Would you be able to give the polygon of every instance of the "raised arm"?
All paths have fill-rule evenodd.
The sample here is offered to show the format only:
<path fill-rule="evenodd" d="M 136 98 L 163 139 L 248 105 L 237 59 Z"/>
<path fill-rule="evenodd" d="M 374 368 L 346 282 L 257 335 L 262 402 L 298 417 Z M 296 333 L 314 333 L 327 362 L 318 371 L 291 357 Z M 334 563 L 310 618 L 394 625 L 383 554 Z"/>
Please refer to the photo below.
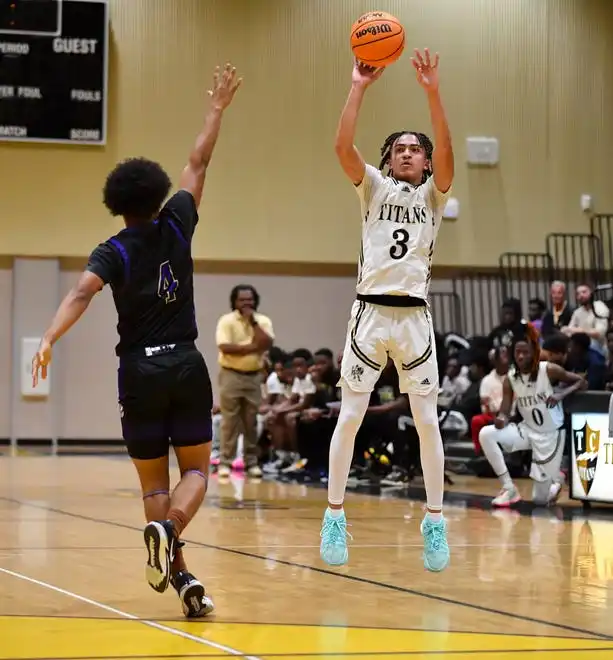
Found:
<path fill-rule="evenodd" d="M 454 176 L 454 157 L 451 140 L 451 136 L 445 113 L 439 91 L 439 76 L 438 72 L 439 56 L 437 52 L 432 59 L 428 49 L 424 49 L 423 55 L 416 49 L 412 61 L 417 73 L 417 79 L 422 88 L 426 91 L 434 137 L 435 146 L 432 158 L 433 176 L 436 187 L 440 192 L 445 193 L 450 189 Z"/>
<path fill-rule="evenodd" d="M 365 161 L 354 144 L 358 117 L 366 88 L 380 77 L 384 68 L 374 69 L 360 63 L 356 62 L 353 71 L 351 88 L 340 118 L 336 136 L 335 150 L 341 166 L 354 185 L 360 184 L 364 178 L 365 170 Z"/>
<path fill-rule="evenodd" d="M 179 187 L 191 193 L 194 198 L 197 208 L 200 203 L 207 168 L 211 158 L 220 130 L 223 113 L 232 101 L 235 93 L 243 80 L 236 77 L 236 69 L 230 64 L 226 64 L 222 73 L 217 66 L 214 74 L 213 87 L 208 93 L 211 98 L 210 105 L 205 118 L 203 127 L 190 154 L 188 162 L 181 175 Z"/>

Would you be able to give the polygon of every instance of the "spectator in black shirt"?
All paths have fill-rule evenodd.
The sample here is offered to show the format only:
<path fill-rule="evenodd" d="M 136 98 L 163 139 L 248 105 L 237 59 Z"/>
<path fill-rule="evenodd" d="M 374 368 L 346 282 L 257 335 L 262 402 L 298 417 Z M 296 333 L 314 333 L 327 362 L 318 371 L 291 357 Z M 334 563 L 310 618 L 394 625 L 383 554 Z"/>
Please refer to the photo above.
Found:
<path fill-rule="evenodd" d="M 322 348 L 314 353 L 314 363 L 317 367 L 318 371 L 319 381 L 335 389 L 340 379 L 340 371 L 334 366 L 334 356 L 332 351 L 327 348 Z"/>
<path fill-rule="evenodd" d="M 501 317 L 500 324 L 492 330 L 488 337 L 488 348 L 512 347 L 514 336 L 518 336 L 523 332 L 522 323 L 521 302 L 515 298 L 510 298 L 504 301 L 501 310 Z"/>
<path fill-rule="evenodd" d="M 187 570 L 179 537 L 199 508 L 206 493 L 210 455 L 212 392 L 206 363 L 194 343 L 197 336 L 193 295 L 193 265 L 190 245 L 198 220 L 198 211 L 206 173 L 218 136 L 224 111 L 229 106 L 241 81 L 229 63 L 222 72 L 215 71 L 209 111 L 180 179 L 179 190 L 161 207 L 172 185 L 161 165 L 139 157 L 119 163 L 106 179 L 103 201 L 113 216 L 122 216 L 127 227 L 92 251 L 86 270 L 61 304 L 32 362 L 33 385 L 46 376 L 53 346 L 85 312 L 94 296 L 109 283 L 118 313 L 118 391 L 124 440 L 139 476 L 147 521 L 144 534 L 148 557 L 145 574 L 152 589 L 163 593 L 170 583 L 178 592 L 186 617 L 204 616 L 214 610 L 202 584 Z M 173 445 L 182 475 L 171 496 L 169 492 L 169 444 Z"/>

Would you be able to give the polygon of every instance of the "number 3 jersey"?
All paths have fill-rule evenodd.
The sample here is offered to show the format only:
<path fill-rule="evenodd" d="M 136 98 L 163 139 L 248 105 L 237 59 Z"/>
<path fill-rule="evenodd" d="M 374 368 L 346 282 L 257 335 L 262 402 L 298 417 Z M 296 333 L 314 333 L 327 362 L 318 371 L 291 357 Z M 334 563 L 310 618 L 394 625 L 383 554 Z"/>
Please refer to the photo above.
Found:
<path fill-rule="evenodd" d="M 172 196 L 160 211 L 157 218 L 141 226 L 127 228 L 100 245 L 90 255 L 87 270 L 97 275 L 104 283 L 110 285 L 118 315 L 118 332 L 120 340 L 116 348 L 117 356 L 138 348 L 194 341 L 198 335 L 194 310 L 193 289 L 193 263 L 191 253 L 191 240 L 198 221 L 198 215 L 193 196 L 187 191 L 181 190 Z"/>
<path fill-rule="evenodd" d="M 445 205 L 450 192 L 442 193 L 436 187 L 432 176 L 422 185 L 417 186 L 382 175 L 381 171 L 367 164 L 364 179 L 356 188 L 361 203 L 363 224 L 356 292 L 363 295 L 399 295 L 410 296 L 426 300 L 430 283 L 433 252 Z"/>
<path fill-rule="evenodd" d="M 552 434 L 562 427 L 564 423 L 564 413 L 562 403 L 558 403 L 552 408 L 548 407 L 547 400 L 555 392 L 547 372 L 548 362 L 542 360 L 539 364 L 537 377 L 535 381 L 530 380 L 530 374 L 522 374 L 517 370 L 513 368 L 508 372 L 508 379 L 515 396 L 517 408 L 523 419 L 523 424 L 529 428 L 531 432 L 538 434 Z"/>

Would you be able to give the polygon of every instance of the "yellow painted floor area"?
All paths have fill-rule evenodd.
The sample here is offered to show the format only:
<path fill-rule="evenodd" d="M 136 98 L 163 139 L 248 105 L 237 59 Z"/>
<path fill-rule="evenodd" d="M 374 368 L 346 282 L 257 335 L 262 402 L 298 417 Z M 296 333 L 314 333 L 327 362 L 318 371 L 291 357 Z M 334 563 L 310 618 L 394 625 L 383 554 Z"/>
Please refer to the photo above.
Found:
<path fill-rule="evenodd" d="M 586 657 L 599 659 L 613 656 L 613 643 L 582 639 L 517 636 L 511 635 L 314 626 L 226 623 L 206 623 L 156 622 L 102 619 L 13 617 L 0 617 L 0 659 L 64 658 L 77 659 L 215 657 L 243 655 L 260 658 L 330 657 L 341 658 L 379 658 L 390 655 L 396 658 L 422 658 L 450 654 L 461 660 L 472 658 L 491 660 L 507 657 L 521 657 L 525 653 L 535 654 L 539 660 L 557 660 L 561 657 L 575 660 Z M 186 633 L 189 639 L 173 634 L 171 630 Z"/>
<path fill-rule="evenodd" d="M 0 660 L 58 660 L 228 657 L 277 660 L 307 658 L 498 660 L 613 660 L 613 521 L 578 517 L 567 521 L 556 510 L 526 516 L 459 506 L 446 507 L 453 562 L 443 574 L 431 574 L 423 569 L 420 529 L 422 503 L 388 497 L 349 495 L 346 506 L 352 536 L 349 565 L 334 570 L 319 560 L 319 532 L 326 491 L 303 486 L 233 479 L 223 484 L 212 478 L 205 505 L 187 530 L 185 554 L 191 570 L 204 582 L 217 608 L 208 620 L 185 621 L 172 588 L 160 597 L 144 581 L 143 512 L 133 468 L 127 460 L 104 457 L 53 457 L 25 456 L 0 458 Z M 480 491 L 496 485 L 485 479 L 462 485 Z"/>

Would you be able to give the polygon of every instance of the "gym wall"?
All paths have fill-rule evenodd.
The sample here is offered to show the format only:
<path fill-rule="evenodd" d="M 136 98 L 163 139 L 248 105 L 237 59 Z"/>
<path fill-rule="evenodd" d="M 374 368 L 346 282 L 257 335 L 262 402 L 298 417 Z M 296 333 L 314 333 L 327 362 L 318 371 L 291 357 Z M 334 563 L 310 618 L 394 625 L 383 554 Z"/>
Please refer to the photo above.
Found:
<path fill-rule="evenodd" d="M 366 0 L 110 0 L 112 31 L 110 67 L 109 140 L 106 148 L 0 145 L 0 166 L 5 183 L 0 204 L 0 250 L 3 254 L 83 256 L 118 227 L 102 207 L 100 191 L 106 174 L 118 159 L 141 154 L 161 161 L 176 181 L 202 120 L 207 88 L 213 66 L 231 59 L 244 77 L 244 85 L 228 112 L 209 176 L 195 248 L 197 258 L 216 260 L 354 263 L 359 243 L 358 204 L 335 159 L 332 140 L 350 80 L 349 29 L 354 19 L 374 6 Z M 598 211 L 613 210 L 613 189 L 608 182 L 613 139 L 610 109 L 613 98 L 613 38 L 613 4 L 608 0 L 430 0 L 379 0 L 376 8 L 397 14 L 407 28 L 407 51 L 369 91 L 359 126 L 358 145 L 369 162 L 378 162 L 380 144 L 388 133 L 403 127 L 431 132 L 426 103 L 410 65 L 411 48 L 428 46 L 441 54 L 442 92 L 449 115 L 457 157 L 457 175 L 454 192 L 461 205 L 461 218 L 442 227 L 436 264 L 493 265 L 502 250 L 542 250 L 548 231 L 581 231 L 587 223 L 579 208 L 580 193 L 592 193 Z M 500 167 L 486 170 L 469 169 L 465 163 L 465 137 L 472 135 L 497 136 L 501 145 Z"/>
<path fill-rule="evenodd" d="M 140 154 L 160 161 L 176 182 L 201 123 L 213 66 L 232 60 L 245 82 L 227 115 L 208 177 L 194 249 L 197 258 L 196 301 L 201 336 L 199 342 L 216 380 L 215 323 L 228 308 L 229 289 L 243 280 L 254 284 L 262 294 L 262 310 L 273 318 L 280 346 L 287 348 L 328 346 L 337 352 L 342 346 L 352 296 L 360 230 L 358 201 L 335 159 L 332 141 L 350 81 L 349 27 L 358 15 L 375 7 L 366 0 L 111 0 L 109 140 L 105 148 L 0 143 L 0 167 L 4 181 L 0 198 L 0 256 L 0 291 L 6 312 L 0 320 L 0 402 L 0 438 L 118 438 L 120 430 L 116 398 L 115 319 L 110 292 L 105 291 L 57 349 L 49 401 L 23 402 L 14 386 L 20 377 L 18 343 L 23 336 L 39 336 L 91 250 L 122 226 L 101 205 L 101 191 L 105 176 L 119 159 Z M 367 160 L 377 165 L 380 145 L 387 134 L 401 128 L 431 131 L 427 107 L 410 65 L 411 48 L 428 46 L 441 54 L 442 91 L 454 137 L 457 171 L 454 193 L 461 203 L 460 219 L 443 224 L 435 260 L 433 291 L 451 291 L 450 267 L 494 266 L 501 251 L 542 250 L 549 231 L 586 231 L 587 221 L 579 209 L 580 193 L 592 193 L 598 211 L 613 211 L 613 189 L 608 180 L 613 131 L 608 112 L 613 100 L 613 80 L 608 74 L 613 65 L 613 4 L 608 0 L 429 0 L 378 0 L 376 8 L 398 15 L 408 31 L 407 51 L 369 91 L 360 122 L 357 143 Z M 465 137 L 472 135 L 497 136 L 501 145 L 501 162 L 496 169 L 470 169 L 465 164 Z M 487 299 L 493 310 L 499 301 Z"/>

